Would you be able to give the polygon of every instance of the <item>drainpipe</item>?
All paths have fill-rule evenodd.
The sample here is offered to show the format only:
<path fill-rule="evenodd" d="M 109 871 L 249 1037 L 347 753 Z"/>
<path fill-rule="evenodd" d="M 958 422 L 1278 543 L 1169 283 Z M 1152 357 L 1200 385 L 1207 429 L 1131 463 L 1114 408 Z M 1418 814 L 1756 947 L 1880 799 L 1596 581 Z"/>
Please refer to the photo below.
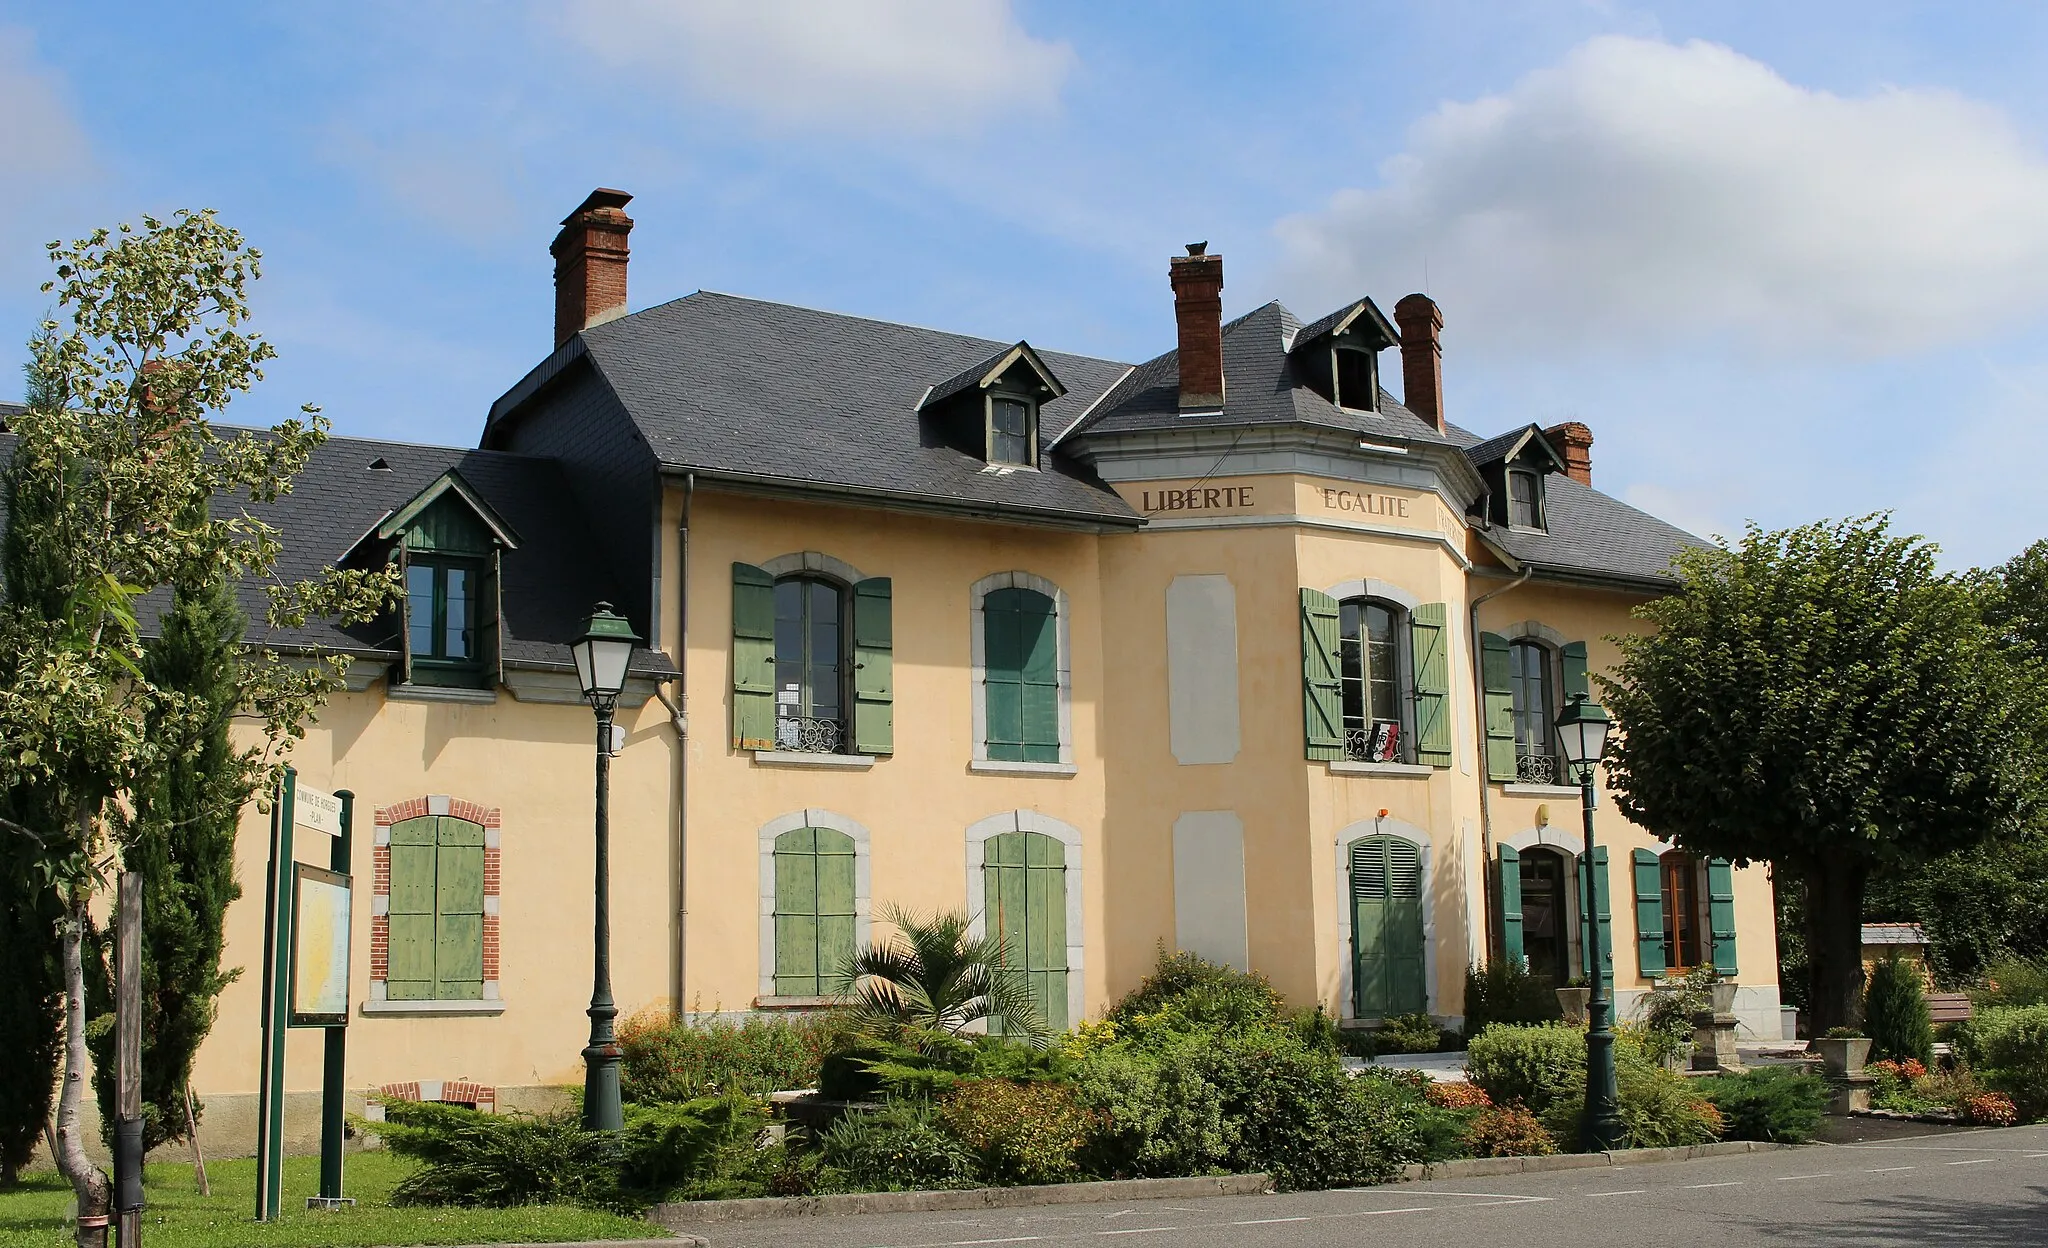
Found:
<path fill-rule="evenodd" d="M 1478 609 L 1487 602 L 1521 587 L 1533 575 L 1533 565 L 1525 563 L 1521 575 L 1513 582 L 1472 599 L 1469 605 L 1468 643 L 1475 693 L 1475 731 L 1477 755 L 1477 769 L 1481 792 L 1482 909 L 1487 921 L 1486 942 L 1489 958 L 1491 953 L 1490 933 L 1493 916 L 1491 878 L 1493 860 L 1491 838 L 1490 781 L 1487 771 L 1486 709 Z"/>
<path fill-rule="evenodd" d="M 678 883 L 677 887 L 675 999 L 677 1015 L 685 1014 L 685 957 L 687 941 L 687 746 L 688 737 L 687 702 L 687 665 L 689 582 L 689 536 L 694 489 L 694 472 L 685 476 L 684 505 L 678 531 L 679 572 L 677 617 L 679 642 L 676 660 L 680 701 L 671 698 L 661 683 L 655 684 L 655 694 L 668 711 L 677 740 L 676 773 Z"/>

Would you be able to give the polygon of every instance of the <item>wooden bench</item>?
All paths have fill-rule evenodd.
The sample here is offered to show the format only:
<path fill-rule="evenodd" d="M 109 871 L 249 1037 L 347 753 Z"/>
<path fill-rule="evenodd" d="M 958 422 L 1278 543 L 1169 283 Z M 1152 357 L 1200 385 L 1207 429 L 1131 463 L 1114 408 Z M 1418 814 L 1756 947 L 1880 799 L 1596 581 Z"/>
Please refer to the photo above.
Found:
<path fill-rule="evenodd" d="M 1937 1025 L 1944 1023 L 1968 1021 L 1973 1015 L 1973 1006 L 1968 996 L 1961 993 L 1936 993 L 1925 996 L 1932 1022 Z"/>

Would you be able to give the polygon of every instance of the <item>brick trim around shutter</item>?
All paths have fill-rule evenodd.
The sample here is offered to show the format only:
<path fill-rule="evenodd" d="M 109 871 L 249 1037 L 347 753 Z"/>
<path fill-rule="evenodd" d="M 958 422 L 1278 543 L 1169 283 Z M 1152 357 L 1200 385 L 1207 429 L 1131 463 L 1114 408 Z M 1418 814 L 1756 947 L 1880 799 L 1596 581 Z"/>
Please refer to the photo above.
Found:
<path fill-rule="evenodd" d="M 484 912 L 481 921 L 482 1003 L 501 1002 L 501 810 L 441 794 L 412 798 L 374 811 L 370 996 L 368 1005 L 381 1005 L 387 1001 L 390 951 L 391 827 L 411 819 L 433 816 L 455 818 L 484 828 L 483 875 Z"/>

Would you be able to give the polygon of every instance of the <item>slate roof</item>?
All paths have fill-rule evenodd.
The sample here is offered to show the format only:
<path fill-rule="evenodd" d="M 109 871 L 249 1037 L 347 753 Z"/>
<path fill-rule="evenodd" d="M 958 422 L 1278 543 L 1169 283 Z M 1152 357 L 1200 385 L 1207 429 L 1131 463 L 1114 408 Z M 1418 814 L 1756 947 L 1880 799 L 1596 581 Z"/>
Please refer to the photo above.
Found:
<path fill-rule="evenodd" d="M 1544 508 L 1547 532 L 1513 530 L 1499 524 L 1482 531 L 1482 539 L 1510 555 L 1517 564 L 1534 565 L 1539 575 L 1547 573 L 1631 581 L 1665 589 L 1675 585 L 1670 563 L 1681 549 L 1708 544 L 1693 535 L 1557 472 L 1545 476 Z"/>
<path fill-rule="evenodd" d="M 1341 408 L 1298 381 L 1286 351 L 1301 325 L 1278 301 L 1270 302 L 1223 326 L 1225 402 L 1221 413 L 1181 414 L 1178 404 L 1178 352 L 1174 349 L 1138 366 L 1067 438 L 1148 430 L 1275 425 L 1308 425 L 1422 442 L 1461 444 L 1455 436 L 1442 433 L 1381 390 L 1377 414 Z"/>
<path fill-rule="evenodd" d="M 563 350 L 582 350 L 625 409 L 663 467 L 737 479 L 841 489 L 951 508 L 1135 528 L 1140 518 L 1085 466 L 1051 447 L 1057 437 L 1127 371 L 1116 361 L 1049 351 L 1038 355 L 1067 388 L 1066 394 L 1041 406 L 1040 471 L 990 471 L 984 461 L 929 436 L 916 409 L 927 388 L 942 385 L 1015 344 L 707 292 L 701 292 L 585 330 Z M 490 421 L 515 420 L 525 401 L 525 382 L 493 406 Z"/>
<path fill-rule="evenodd" d="M 595 602 L 622 598 L 591 552 L 594 538 L 554 460 L 495 452 L 347 438 L 331 438 L 316 451 L 291 492 L 272 504 L 249 506 L 249 513 L 280 529 L 283 551 L 274 574 L 287 583 L 310 578 L 336 562 L 384 518 L 453 467 L 520 534 L 520 548 L 502 556 L 503 659 L 510 665 L 570 669 L 566 643 L 576 637 Z M 326 621 L 309 621 L 306 628 L 270 633 L 263 624 L 267 601 L 260 583 L 241 586 L 240 601 L 250 620 L 249 643 L 287 649 L 340 650 L 371 658 L 396 658 L 398 641 L 389 623 L 341 629 Z M 645 674 L 667 674 L 675 671 L 665 654 L 637 651 L 632 670 Z M 143 600 L 145 629 L 169 596 L 160 592 Z M 14 438 L 0 434 L 0 465 L 11 459 Z M 387 470 L 369 467 L 381 459 Z"/>
<path fill-rule="evenodd" d="M 0 402 L 0 433 L 6 432 L 9 418 L 25 411 L 25 407 L 20 404 L 5 402 Z"/>
<path fill-rule="evenodd" d="M 1399 345 L 1398 333 L 1369 298 L 1359 298 L 1300 328 L 1292 337 L 1289 347 L 1290 352 L 1307 346 L 1332 331 L 1355 312 L 1368 312 L 1390 347 Z"/>

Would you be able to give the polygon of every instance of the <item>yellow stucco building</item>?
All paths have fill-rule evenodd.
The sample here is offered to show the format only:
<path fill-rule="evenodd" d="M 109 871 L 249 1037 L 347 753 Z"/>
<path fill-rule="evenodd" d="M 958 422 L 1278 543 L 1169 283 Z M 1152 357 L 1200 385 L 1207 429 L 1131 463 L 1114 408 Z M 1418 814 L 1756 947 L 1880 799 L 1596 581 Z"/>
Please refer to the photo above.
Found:
<path fill-rule="evenodd" d="M 1287 996 L 1360 1025 L 1418 1010 L 1455 1024 L 1467 964 L 1516 955 L 1561 985 L 1584 968 L 1578 790 L 1562 786 L 1550 720 L 1607 665 L 1635 605 L 1669 589 L 1668 560 L 1691 537 L 1592 489 L 1588 430 L 1524 426 L 1485 440 L 1444 420 L 1437 307 L 1410 295 L 1391 322 L 1366 298 L 1305 325 L 1275 302 L 1224 323 L 1221 258 L 1195 251 L 1171 262 L 1176 349 L 1137 366 L 704 292 L 626 314 L 627 198 L 600 190 L 567 219 L 556 242 L 557 348 L 493 406 L 475 451 L 335 438 L 274 514 L 296 573 L 334 562 L 398 562 L 409 585 L 406 612 L 380 626 L 267 638 L 271 644 L 354 652 L 358 665 L 293 757 L 305 784 L 354 792 L 359 825 L 349 1085 L 515 1105 L 580 1078 L 592 941 L 592 716 L 578 697 L 565 644 L 597 600 L 613 602 L 645 639 L 619 713 L 625 739 L 612 764 L 613 982 L 621 1008 L 737 1012 L 815 1007 L 852 945 L 884 930 L 884 908 L 962 909 L 1007 934 L 1015 963 L 1056 1025 L 1097 1014 L 1174 947 L 1266 973 Z M 1622 1014 L 1667 969 L 1712 962 L 1736 977 L 1744 1025 L 1775 1037 L 1779 1024 L 1771 893 L 1764 872 L 1677 856 L 1602 800 L 1593 876 Z M 256 1078 L 256 975 L 231 985 L 194 1076 L 225 1148 Z M 259 964 L 264 817 L 249 813 L 241 843 L 245 897 L 230 912 L 229 962 Z M 319 1036 L 297 1031 L 288 1046 L 295 1111 L 318 1085 Z M 1385 351 L 1398 351 L 1405 401 L 1379 386 Z"/>

